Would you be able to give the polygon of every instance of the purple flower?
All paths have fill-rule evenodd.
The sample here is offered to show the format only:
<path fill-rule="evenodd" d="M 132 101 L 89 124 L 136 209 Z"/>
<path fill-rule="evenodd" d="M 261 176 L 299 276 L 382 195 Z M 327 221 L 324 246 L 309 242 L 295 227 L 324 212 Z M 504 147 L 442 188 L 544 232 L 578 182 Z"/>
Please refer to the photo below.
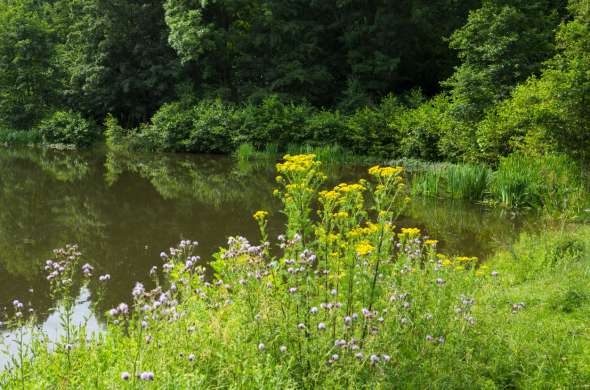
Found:
<path fill-rule="evenodd" d="M 492 271 L 491 274 L 491 276 L 496 277 L 500 274 L 496 271 Z"/>
<path fill-rule="evenodd" d="M 313 306 L 310 310 L 310 313 L 315 314 L 318 312 L 318 308 L 314 306 L 314 308 Z"/>
<path fill-rule="evenodd" d="M 325 323 L 321 322 L 318 325 L 318 329 L 321 330 L 325 330 L 326 328 L 326 327 Z"/>
<path fill-rule="evenodd" d="M 136 298 L 138 298 L 145 293 L 145 289 L 142 283 L 138 282 L 137 281 L 132 291 L 132 295 Z"/>
<path fill-rule="evenodd" d="M 292 287 L 288 289 L 289 293 L 293 294 L 297 292 L 297 288 L 296 287 Z"/>
<path fill-rule="evenodd" d="M 372 364 L 377 364 L 380 360 L 380 358 L 376 355 L 374 354 L 370 356 L 370 360 Z"/>
<path fill-rule="evenodd" d="M 442 285 L 446 282 L 441 278 L 437 278 L 436 280 L 436 284 L 441 285 Z"/>
<path fill-rule="evenodd" d="M 265 349 L 265 345 L 262 343 L 261 342 L 258 346 L 258 348 L 261 352 L 262 351 Z"/>
<path fill-rule="evenodd" d="M 359 360 L 362 360 L 364 358 L 364 354 L 361 352 L 359 352 L 355 354 L 355 358 Z"/>
<path fill-rule="evenodd" d="M 140 375 L 140 379 L 146 381 L 152 381 L 154 378 L 154 373 L 152 372 L 142 372 Z"/>
<path fill-rule="evenodd" d="M 129 372 L 126 371 L 121 373 L 121 379 L 127 381 L 130 377 L 130 376 Z"/>
<path fill-rule="evenodd" d="M 352 317 L 348 316 L 345 316 L 344 319 L 344 323 L 346 324 L 350 324 L 352 321 Z"/>
<path fill-rule="evenodd" d="M 129 309 L 127 304 L 125 303 L 120 303 L 117 308 L 118 311 L 123 314 L 128 314 Z"/>
<path fill-rule="evenodd" d="M 339 360 L 339 355 L 337 354 L 333 354 L 331 357 L 331 361 L 335 361 Z"/>
<path fill-rule="evenodd" d="M 300 322 L 297 326 L 297 328 L 301 330 L 305 329 L 305 324 L 301 323 Z"/>
<path fill-rule="evenodd" d="M 85 277 L 90 277 L 94 268 L 89 264 L 87 263 L 82 266 L 82 270 Z"/>
<path fill-rule="evenodd" d="M 383 361 L 388 362 L 391 360 L 391 356 L 386 354 L 384 354 L 383 356 L 382 354 Z"/>
<path fill-rule="evenodd" d="M 283 345 L 281 346 L 280 346 L 279 350 L 281 353 L 285 353 L 287 351 L 287 347 Z"/>
<path fill-rule="evenodd" d="M 161 258 L 163 259 L 167 259 L 168 257 L 168 256 L 165 252 L 161 252 L 160 255 Z"/>
<path fill-rule="evenodd" d="M 188 357 L 188 359 L 190 362 L 194 361 L 195 357 L 195 355 L 191 353 Z"/>

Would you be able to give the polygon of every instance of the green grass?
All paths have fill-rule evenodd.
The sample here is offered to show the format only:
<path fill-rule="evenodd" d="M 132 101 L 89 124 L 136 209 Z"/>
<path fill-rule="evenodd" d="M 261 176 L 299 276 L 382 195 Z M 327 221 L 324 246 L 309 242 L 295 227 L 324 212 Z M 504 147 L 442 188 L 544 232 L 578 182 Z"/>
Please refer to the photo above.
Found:
<path fill-rule="evenodd" d="M 490 179 L 491 171 L 487 166 L 480 164 L 459 164 L 441 163 L 439 164 L 426 164 L 424 169 L 415 174 L 412 178 L 412 191 L 415 195 L 434 197 L 446 197 L 454 199 L 459 199 L 475 201 L 479 201 L 483 200 Z"/>

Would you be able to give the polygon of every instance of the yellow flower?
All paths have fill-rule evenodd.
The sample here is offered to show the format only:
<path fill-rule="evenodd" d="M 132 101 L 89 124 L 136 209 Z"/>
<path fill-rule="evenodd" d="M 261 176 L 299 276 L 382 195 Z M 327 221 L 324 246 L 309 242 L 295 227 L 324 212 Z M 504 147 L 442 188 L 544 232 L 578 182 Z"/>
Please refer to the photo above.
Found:
<path fill-rule="evenodd" d="M 375 249 L 368 240 L 364 240 L 356 244 L 355 248 L 356 252 L 359 256 L 364 256 L 370 253 Z"/>
<path fill-rule="evenodd" d="M 450 266 L 451 264 L 452 266 L 452 261 L 450 259 L 446 258 L 442 260 L 442 265 L 446 267 Z"/>
<path fill-rule="evenodd" d="M 424 241 L 425 245 L 436 246 L 438 244 L 438 240 L 430 239 Z"/>
<path fill-rule="evenodd" d="M 260 211 L 256 211 L 253 215 L 253 218 L 258 221 L 262 221 L 265 220 L 268 215 L 268 212 L 266 211 L 258 210 Z"/>
<path fill-rule="evenodd" d="M 485 273 L 483 271 L 479 270 L 478 269 L 475 273 L 476 276 L 480 277 L 484 275 Z"/>
<path fill-rule="evenodd" d="M 339 194 L 335 191 L 331 190 L 333 191 L 321 191 L 319 194 L 320 197 L 326 200 L 335 200 L 339 198 Z"/>
<path fill-rule="evenodd" d="M 464 270 L 465 268 L 464 266 L 458 265 L 460 266 L 456 266 L 455 269 L 455 270 L 460 271 Z"/>
<path fill-rule="evenodd" d="M 296 155 L 292 156 L 288 154 L 284 156 L 284 162 L 276 165 L 278 171 L 282 173 L 297 172 L 305 172 L 315 166 L 320 165 L 315 159 L 316 156 L 313 154 L 306 154 Z"/>
<path fill-rule="evenodd" d="M 401 167 L 381 167 L 377 165 L 372 167 L 368 170 L 368 173 L 373 176 L 380 177 L 390 177 L 399 175 L 403 170 L 403 168 Z"/>
<path fill-rule="evenodd" d="M 416 228 L 402 228 L 401 231 L 402 234 L 412 236 L 416 236 L 420 234 L 420 229 Z"/>
<path fill-rule="evenodd" d="M 348 212 L 344 211 L 340 211 L 336 213 L 333 215 L 337 218 L 347 218 L 349 216 Z"/>

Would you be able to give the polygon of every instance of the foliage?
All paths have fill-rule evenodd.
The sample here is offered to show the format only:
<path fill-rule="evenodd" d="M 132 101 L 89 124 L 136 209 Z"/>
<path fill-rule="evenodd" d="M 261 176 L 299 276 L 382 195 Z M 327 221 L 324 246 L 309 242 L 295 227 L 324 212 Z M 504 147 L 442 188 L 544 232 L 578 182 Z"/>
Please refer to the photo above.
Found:
<path fill-rule="evenodd" d="M 570 213 L 577 214 L 584 203 L 584 189 L 581 183 L 579 168 L 575 162 L 566 156 L 562 155 L 546 155 L 539 157 L 531 157 L 517 153 L 501 159 L 498 169 L 494 172 L 490 186 L 490 192 L 493 199 L 505 207 L 543 207 L 551 213 Z"/>
<path fill-rule="evenodd" d="M 538 78 L 532 78 L 517 88 L 509 99 L 505 101 L 489 114 L 478 128 L 478 140 L 487 158 L 492 159 L 513 150 L 520 150 L 530 153 L 540 153 L 556 150 L 584 158 L 587 154 L 590 146 L 588 135 L 590 127 L 587 97 L 590 96 L 590 77 L 588 73 L 590 66 L 590 47 L 588 38 L 590 34 L 590 17 L 582 2 L 572 2 L 571 8 L 575 19 L 562 23 L 557 34 L 558 54 L 548 62 L 546 67 Z"/>
<path fill-rule="evenodd" d="M 90 121 L 82 117 L 80 113 L 69 111 L 56 111 L 48 117 L 40 122 L 37 129 L 44 144 L 58 144 L 73 145 L 83 147 L 91 145 L 98 135 L 98 130 L 96 125 Z"/>
<path fill-rule="evenodd" d="M 462 199 L 466 200 L 479 201 L 483 200 L 488 187 L 491 175 L 491 170 L 485 165 L 461 164 L 453 164 L 444 163 L 430 165 L 424 170 L 414 175 L 411 182 L 412 186 L 412 192 L 417 195 L 435 197 L 448 197 L 454 199 Z"/>
<path fill-rule="evenodd" d="M 54 51 L 55 37 L 49 26 L 38 10 L 34 9 L 32 1 L 24 0 L 3 2 L 0 5 L 0 127 L 22 130 L 28 129 L 33 126 L 44 116 L 54 102 L 57 86 L 55 80 L 57 71 L 52 59 Z"/>

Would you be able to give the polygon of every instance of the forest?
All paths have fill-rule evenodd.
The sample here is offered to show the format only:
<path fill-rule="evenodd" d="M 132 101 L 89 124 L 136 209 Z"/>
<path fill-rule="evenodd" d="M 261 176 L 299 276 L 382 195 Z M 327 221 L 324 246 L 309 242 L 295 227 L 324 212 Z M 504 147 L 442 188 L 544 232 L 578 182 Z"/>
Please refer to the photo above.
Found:
<path fill-rule="evenodd" d="M 495 165 L 501 157 L 516 152 L 538 155 L 556 151 L 584 161 L 589 149 L 590 97 L 590 17 L 588 0 L 539 0 L 523 2 L 501 0 L 371 1 L 335 0 L 322 1 L 182 0 L 151 1 L 55 0 L 5 0 L 0 8 L 0 142 L 18 143 L 73 144 L 84 147 L 102 139 L 113 147 L 161 151 L 231 153 L 246 142 L 259 151 L 269 147 L 285 151 L 289 144 L 338 145 L 358 154 L 437 161 L 481 161 Z"/>

